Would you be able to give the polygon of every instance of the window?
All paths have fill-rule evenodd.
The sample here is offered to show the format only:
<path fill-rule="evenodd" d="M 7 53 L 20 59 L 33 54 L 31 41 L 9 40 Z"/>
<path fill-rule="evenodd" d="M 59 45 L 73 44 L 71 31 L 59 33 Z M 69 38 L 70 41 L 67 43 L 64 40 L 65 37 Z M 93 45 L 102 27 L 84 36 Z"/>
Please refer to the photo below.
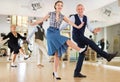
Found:
<path fill-rule="evenodd" d="M 28 22 L 26 21 L 28 21 L 28 17 L 24 16 L 17 16 L 13 15 L 12 18 L 11 24 L 17 25 L 19 27 L 27 27 Z"/>

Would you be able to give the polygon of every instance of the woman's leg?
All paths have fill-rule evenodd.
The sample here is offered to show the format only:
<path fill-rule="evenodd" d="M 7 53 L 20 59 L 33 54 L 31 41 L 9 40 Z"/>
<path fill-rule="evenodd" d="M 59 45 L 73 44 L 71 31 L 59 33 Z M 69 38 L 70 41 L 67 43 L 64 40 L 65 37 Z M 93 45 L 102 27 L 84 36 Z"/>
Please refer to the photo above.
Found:
<path fill-rule="evenodd" d="M 61 79 L 58 75 L 57 72 L 59 64 L 59 60 L 60 62 L 57 51 L 54 56 L 54 67 L 53 65 L 54 71 L 54 76 L 57 77 L 55 78 L 60 80 Z"/>
<path fill-rule="evenodd" d="M 58 67 L 59 63 L 59 59 L 57 51 L 54 56 L 54 72 L 57 72 Z"/>
<path fill-rule="evenodd" d="M 85 49 L 86 48 L 81 48 L 79 47 L 70 40 L 67 40 L 66 42 L 68 46 L 80 52 L 80 53 L 84 51 Z"/>
<path fill-rule="evenodd" d="M 16 56 L 16 54 L 14 54 L 13 57 L 13 61 L 11 62 L 15 62 Z"/>
<path fill-rule="evenodd" d="M 11 60 L 12 53 L 10 51 L 9 60 Z"/>
<path fill-rule="evenodd" d="M 16 67 L 16 66 L 15 63 L 14 65 L 17 54 L 13 54 L 12 62 L 11 65 L 12 67 Z"/>
<path fill-rule="evenodd" d="M 25 60 L 29 58 L 30 56 L 31 55 L 26 55 L 23 49 L 21 48 L 20 47 L 19 51 L 23 56 L 24 54 L 24 58 Z"/>

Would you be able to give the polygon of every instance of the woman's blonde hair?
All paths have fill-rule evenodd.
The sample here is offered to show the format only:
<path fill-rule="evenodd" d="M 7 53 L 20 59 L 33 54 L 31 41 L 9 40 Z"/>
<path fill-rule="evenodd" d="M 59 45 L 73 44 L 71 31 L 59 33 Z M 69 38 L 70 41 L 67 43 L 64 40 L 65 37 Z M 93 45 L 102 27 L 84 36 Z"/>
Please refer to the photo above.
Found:
<path fill-rule="evenodd" d="M 16 25 L 12 25 L 9 27 L 13 28 L 11 27 L 16 27 Z"/>

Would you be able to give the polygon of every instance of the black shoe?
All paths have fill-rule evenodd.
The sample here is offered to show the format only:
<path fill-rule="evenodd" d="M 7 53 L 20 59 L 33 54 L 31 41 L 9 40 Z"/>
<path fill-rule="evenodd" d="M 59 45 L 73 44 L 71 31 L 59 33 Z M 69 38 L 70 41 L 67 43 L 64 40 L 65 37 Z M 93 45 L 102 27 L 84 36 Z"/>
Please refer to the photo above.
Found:
<path fill-rule="evenodd" d="M 80 74 L 74 74 L 75 79 L 77 77 L 82 78 L 86 78 L 88 76 L 84 75 L 83 75 L 79 73 Z"/>
<path fill-rule="evenodd" d="M 56 77 L 54 73 L 53 71 L 53 79 L 55 76 L 56 80 L 61 80 L 61 78 L 60 77 Z"/>
<path fill-rule="evenodd" d="M 119 53 L 117 52 L 113 54 L 109 54 L 108 58 L 107 59 L 108 63 L 109 62 Z"/>
<path fill-rule="evenodd" d="M 24 57 L 24 60 L 26 60 L 32 56 L 29 55 L 28 57 Z"/>
<path fill-rule="evenodd" d="M 24 58 L 24 60 L 27 60 L 29 58 Z"/>
<path fill-rule="evenodd" d="M 9 58 L 9 61 L 13 59 Z"/>

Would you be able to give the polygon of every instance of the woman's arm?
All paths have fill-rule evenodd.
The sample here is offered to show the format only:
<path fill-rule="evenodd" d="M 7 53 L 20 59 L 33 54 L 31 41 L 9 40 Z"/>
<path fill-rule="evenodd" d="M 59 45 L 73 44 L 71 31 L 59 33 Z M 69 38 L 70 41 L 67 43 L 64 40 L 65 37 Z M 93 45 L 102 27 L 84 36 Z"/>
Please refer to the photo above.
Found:
<path fill-rule="evenodd" d="M 21 36 L 18 32 L 17 35 L 18 33 L 18 38 L 21 38 L 22 40 L 26 40 L 26 37 Z"/>
<path fill-rule="evenodd" d="M 3 37 L 2 40 L 4 40 L 10 37 L 10 32 L 9 34 Z"/>
<path fill-rule="evenodd" d="M 43 22 L 43 21 L 47 20 L 50 16 L 48 13 L 46 16 L 41 19 L 36 21 L 37 22 L 31 23 L 32 22 L 28 23 L 32 26 L 36 25 Z"/>
<path fill-rule="evenodd" d="M 78 26 L 72 22 L 66 17 L 64 15 L 64 18 L 63 18 L 65 22 L 66 22 L 72 26 L 73 26 L 79 29 L 84 25 L 84 22 L 83 22 Z"/>

